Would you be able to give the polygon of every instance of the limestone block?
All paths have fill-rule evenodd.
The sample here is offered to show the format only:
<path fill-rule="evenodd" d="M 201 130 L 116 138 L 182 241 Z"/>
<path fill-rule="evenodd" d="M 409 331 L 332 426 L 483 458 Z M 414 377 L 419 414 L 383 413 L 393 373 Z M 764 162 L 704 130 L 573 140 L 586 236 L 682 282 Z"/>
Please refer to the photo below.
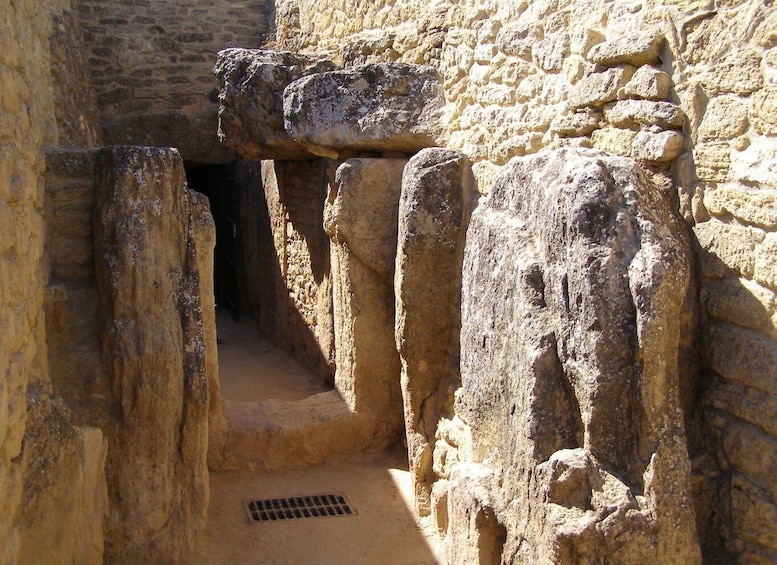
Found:
<path fill-rule="evenodd" d="M 400 387 L 400 360 L 394 338 L 394 268 L 397 245 L 397 226 L 402 172 L 407 161 L 403 159 L 364 159 L 348 159 L 338 167 L 324 210 L 324 227 L 332 242 L 331 251 L 333 280 L 334 328 L 336 360 L 335 387 L 351 410 L 358 412 L 372 431 L 373 443 L 377 449 L 396 442 L 403 429 L 402 399 Z"/>
<path fill-rule="evenodd" d="M 712 142 L 708 143 L 700 143 L 695 146 L 693 150 L 694 161 L 696 166 L 696 173 L 699 180 L 706 182 L 725 182 L 729 177 L 729 172 L 731 164 L 731 149 L 728 143 L 724 142 Z"/>
<path fill-rule="evenodd" d="M 592 143 L 595 148 L 605 151 L 614 155 L 630 156 L 631 152 L 632 144 L 635 139 L 637 134 L 633 130 L 610 127 L 605 127 L 595 130 L 592 134 Z"/>
<path fill-rule="evenodd" d="M 744 186 L 739 187 L 735 185 L 723 185 L 715 188 L 706 190 L 704 194 L 704 205 L 710 213 L 716 216 L 725 217 L 731 214 L 744 224 L 751 224 L 769 230 L 777 229 L 777 191 L 764 188 L 754 191 Z"/>
<path fill-rule="evenodd" d="M 457 349 L 459 326 L 461 256 L 474 187 L 474 180 L 468 160 L 456 151 L 431 148 L 422 150 L 407 163 L 402 179 L 402 191 L 399 203 L 398 236 L 394 282 L 396 311 L 395 320 L 395 336 L 402 363 L 401 381 L 410 466 L 416 492 L 425 489 L 424 500 L 430 495 L 434 476 L 431 457 L 438 420 L 453 413 L 453 393 L 459 382 L 457 359 L 451 352 Z"/>
<path fill-rule="evenodd" d="M 637 134 L 632 144 L 632 156 L 639 161 L 662 162 L 668 162 L 679 156 L 683 150 L 684 138 L 681 133 L 674 131 L 664 131 L 657 133 L 642 131 Z"/>
<path fill-rule="evenodd" d="M 601 107 L 607 102 L 616 100 L 620 89 L 629 81 L 635 70 L 633 66 L 625 65 L 619 67 L 611 68 L 599 73 L 594 73 L 583 78 L 570 89 L 568 102 L 570 107 L 574 109 L 588 106 Z"/>
<path fill-rule="evenodd" d="M 774 526 L 777 521 L 777 507 L 772 500 L 763 495 L 763 490 L 740 473 L 735 473 L 732 478 L 731 485 L 731 502 L 732 532 L 735 537 L 731 544 L 734 553 L 738 555 L 740 563 L 773 563 L 777 558 L 777 537 Z"/>
<path fill-rule="evenodd" d="M 643 65 L 637 69 L 633 76 L 621 91 L 620 96 L 624 98 L 628 97 L 642 99 L 659 101 L 664 100 L 669 96 L 671 85 L 671 80 L 668 74 L 663 71 L 659 70 L 648 65 Z"/>
<path fill-rule="evenodd" d="M 550 124 L 550 130 L 562 137 L 575 137 L 588 135 L 598 128 L 603 116 L 601 112 L 587 108 L 576 111 L 571 114 L 557 116 Z"/>
<path fill-rule="evenodd" d="M 193 555 L 197 534 L 204 525 L 209 496 L 206 457 L 208 430 L 208 409 L 207 354 L 203 333 L 199 266 L 196 254 L 195 229 L 182 159 L 174 148 L 107 147 L 98 154 L 94 224 L 97 285 L 100 299 L 100 323 L 104 361 L 116 412 L 106 434 L 109 441 L 107 472 L 111 510 L 106 526 L 106 558 L 118 563 L 187 561 Z"/>
<path fill-rule="evenodd" d="M 535 43 L 532 47 L 532 59 L 534 63 L 547 72 L 557 72 L 562 69 L 564 60 L 570 55 L 570 39 L 568 34 L 564 33 L 559 33 L 546 38 Z"/>
<path fill-rule="evenodd" d="M 488 564 L 500 562 L 506 534 L 503 526 L 498 522 L 493 504 L 494 478 L 492 470 L 482 465 L 467 463 L 463 463 L 455 466 L 449 483 L 448 504 L 448 527 L 446 539 L 448 562 L 453 564 L 476 563 L 484 563 Z"/>
<path fill-rule="evenodd" d="M 747 106 L 738 99 L 730 96 L 719 96 L 710 100 L 703 118 L 698 130 L 698 139 L 702 141 L 719 140 L 719 141 L 731 139 L 744 133 L 748 128 Z"/>
<path fill-rule="evenodd" d="M 777 136 L 777 86 L 769 86 L 758 91 L 753 94 L 750 109 L 752 122 L 758 132 L 764 135 Z"/>
<path fill-rule="evenodd" d="M 663 36 L 648 32 L 624 36 L 617 39 L 603 42 L 593 46 L 586 56 L 589 60 L 597 64 L 611 67 L 622 64 L 637 66 L 655 64 L 658 60 L 665 41 Z"/>
<path fill-rule="evenodd" d="M 777 439 L 777 397 L 761 390 L 745 386 L 735 381 L 721 381 L 709 390 L 704 399 L 705 404 L 727 413 L 738 419 L 760 427 L 772 437 Z"/>
<path fill-rule="evenodd" d="M 285 132 L 283 120 L 283 90 L 293 81 L 309 74 L 332 70 L 334 66 L 331 62 L 295 53 L 233 48 L 220 51 L 214 70 L 218 80 L 220 104 L 218 130 L 221 141 L 236 150 L 244 157 L 255 159 L 289 159 L 310 158 L 310 154 Z"/>
<path fill-rule="evenodd" d="M 512 160 L 499 174 L 487 198 L 473 212 L 465 244 L 462 291 L 461 366 L 462 388 L 456 413 L 471 427 L 474 461 L 488 461 L 501 483 L 491 491 L 496 520 L 507 529 L 502 562 L 574 562 L 574 554 L 616 561 L 700 562 L 691 502 L 690 472 L 679 393 L 679 364 L 690 344 L 681 339 L 682 324 L 695 293 L 691 283 L 692 257 L 687 232 L 671 201 L 647 181 L 636 161 L 585 149 L 561 149 Z M 597 465 L 593 478 L 606 484 L 602 495 L 591 496 L 591 507 L 564 508 L 562 501 L 581 503 L 585 481 L 556 479 L 556 503 L 548 500 L 549 483 L 540 481 L 537 468 L 562 450 L 578 450 Z M 617 531 L 629 531 L 622 544 L 610 542 Z M 569 464 L 578 479 L 586 476 L 580 465 Z M 455 500 L 455 465 L 448 500 Z M 449 501 L 450 533 L 457 520 Z M 621 508 L 606 519 L 603 508 Z"/>
<path fill-rule="evenodd" d="M 751 279 L 755 269 L 755 252 L 758 245 L 764 238 L 763 233 L 755 229 L 734 224 L 727 224 L 714 219 L 697 224 L 693 229 L 701 249 L 701 269 L 704 276 L 721 278 L 732 273 L 739 273 Z"/>
<path fill-rule="evenodd" d="M 729 174 L 731 178 L 752 186 L 765 185 L 765 187 L 777 187 L 777 161 L 773 157 L 777 148 L 777 140 L 771 137 L 757 136 L 752 142 L 743 147 L 741 146 L 730 152 L 730 165 Z"/>
<path fill-rule="evenodd" d="M 777 343 L 763 334 L 725 323 L 715 323 L 706 328 L 704 339 L 707 352 L 710 357 L 710 366 L 724 378 L 772 395 L 777 394 L 777 385 L 774 381 L 774 368 L 777 364 Z"/>
<path fill-rule="evenodd" d="M 758 247 L 755 261 L 754 272 L 754 276 L 757 281 L 769 287 L 774 290 L 777 289 L 777 233 L 768 233 L 762 244 Z"/>
<path fill-rule="evenodd" d="M 103 525 L 108 512 L 108 502 L 105 469 L 107 446 L 100 429 L 74 426 L 72 415 L 62 400 L 40 389 L 33 387 L 27 390 L 27 421 L 22 457 L 23 489 L 20 513 L 15 516 L 22 546 L 16 563 L 34 565 L 44 562 L 77 563 L 96 565 L 103 563 Z"/>
<path fill-rule="evenodd" d="M 344 149 L 412 152 L 427 146 L 442 145 L 446 126 L 444 115 L 445 102 L 439 77 L 436 71 L 430 67 L 400 63 L 364 65 L 346 70 L 311 75 L 291 83 L 284 92 L 284 126 L 289 135 L 312 151 L 329 154 Z"/>
<path fill-rule="evenodd" d="M 773 318 L 777 311 L 777 298 L 773 292 L 748 279 L 732 277 L 719 280 L 705 279 L 703 285 L 703 301 L 710 315 L 721 320 L 736 324 L 768 334 L 777 334 L 777 326 L 774 325 Z"/>
<path fill-rule="evenodd" d="M 723 431 L 721 439 L 721 445 L 732 468 L 741 473 L 752 483 L 762 489 L 769 499 L 774 500 L 777 496 L 777 482 L 773 481 L 774 463 L 774 454 L 777 450 L 777 440 L 764 433 L 760 427 L 732 419 L 730 420 Z"/>
<path fill-rule="evenodd" d="M 637 128 L 641 126 L 657 126 L 663 129 L 675 129 L 681 127 L 685 117 L 680 107 L 674 104 L 666 102 L 658 102 L 643 100 L 623 100 L 611 105 L 606 105 L 604 109 L 605 119 L 611 124 L 618 127 Z"/>
<path fill-rule="evenodd" d="M 746 95 L 754 92 L 762 87 L 763 79 L 760 68 L 761 56 L 757 51 L 749 48 L 735 49 L 721 61 L 717 62 L 708 72 L 704 80 L 704 85 L 707 91 L 714 94 L 727 93 Z"/>
<path fill-rule="evenodd" d="M 532 52 L 532 48 L 535 43 L 543 39 L 543 31 L 540 25 L 529 23 L 507 24 L 499 30 L 496 41 L 499 48 L 504 54 L 521 58 L 527 60 L 531 60 Z"/>

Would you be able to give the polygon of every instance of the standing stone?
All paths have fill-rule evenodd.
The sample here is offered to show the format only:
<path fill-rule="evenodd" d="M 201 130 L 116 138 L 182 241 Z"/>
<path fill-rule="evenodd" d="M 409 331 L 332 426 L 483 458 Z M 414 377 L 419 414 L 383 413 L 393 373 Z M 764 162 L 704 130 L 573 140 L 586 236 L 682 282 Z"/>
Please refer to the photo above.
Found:
<path fill-rule="evenodd" d="M 308 159 L 311 155 L 284 131 L 283 102 L 282 97 L 285 86 L 307 74 L 333 70 L 334 64 L 301 54 L 250 49 L 231 48 L 219 52 L 214 71 L 218 79 L 220 104 L 218 128 L 219 136 L 223 143 L 237 150 L 241 156 L 253 159 Z"/>
<path fill-rule="evenodd" d="M 445 101 L 439 76 L 432 67 L 399 63 L 365 64 L 351 69 L 310 75 L 291 83 L 283 93 L 284 126 L 289 135 L 312 151 L 323 156 L 335 157 L 341 149 L 360 150 L 413 152 L 423 148 L 442 144 L 445 131 L 444 113 Z"/>
<path fill-rule="evenodd" d="M 395 334 L 402 365 L 402 387 L 409 458 L 413 478 L 416 511 L 423 515 L 429 514 L 431 489 L 433 484 L 432 455 L 438 420 L 453 414 L 453 392 L 460 385 L 458 350 L 461 268 L 465 229 L 468 220 L 474 183 L 468 159 L 454 151 L 433 148 L 422 150 L 408 162 L 404 172 L 399 210 L 398 239 L 395 276 L 396 314 Z"/>
<path fill-rule="evenodd" d="M 460 417 L 471 424 L 474 460 L 494 467 L 493 509 L 507 533 L 501 561 L 508 563 L 549 562 L 696 563 L 700 561 L 690 489 L 690 468 L 678 392 L 681 322 L 690 294 L 690 251 L 685 227 L 657 188 L 647 182 L 634 161 L 591 150 L 557 150 L 511 161 L 498 177 L 487 200 L 473 214 L 467 236 L 463 271 L 461 353 L 462 389 Z M 460 500 L 453 483 L 449 500 Z"/>
<path fill-rule="evenodd" d="M 104 355 L 116 418 L 110 430 L 107 468 L 111 511 L 106 526 L 106 559 L 113 563 L 185 563 L 192 555 L 197 534 L 204 524 L 209 497 L 206 458 L 208 423 L 207 349 L 203 333 L 195 222 L 181 158 L 175 149 L 124 147 L 105 148 L 98 157 L 94 225 L 96 270 Z"/>
<path fill-rule="evenodd" d="M 349 159 L 337 168 L 324 213 L 324 227 L 332 241 L 331 250 L 333 281 L 336 362 L 335 387 L 352 410 L 358 412 L 373 431 L 373 447 L 384 447 L 398 440 L 403 429 L 402 402 L 400 387 L 400 363 L 394 340 L 394 267 L 397 244 L 397 218 L 403 168 L 408 161 L 401 159 Z"/>

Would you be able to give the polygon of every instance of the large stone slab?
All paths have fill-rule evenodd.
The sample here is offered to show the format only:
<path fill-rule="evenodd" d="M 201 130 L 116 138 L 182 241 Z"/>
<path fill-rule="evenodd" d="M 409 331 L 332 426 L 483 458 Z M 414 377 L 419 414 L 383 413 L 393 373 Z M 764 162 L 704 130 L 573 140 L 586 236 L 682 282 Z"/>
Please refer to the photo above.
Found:
<path fill-rule="evenodd" d="M 403 430 L 402 401 L 400 387 L 400 363 L 394 339 L 394 297 L 393 280 L 397 241 L 397 221 L 403 169 L 407 161 L 403 159 L 365 159 L 347 159 L 336 171 L 324 213 L 325 230 L 331 239 L 336 364 L 335 387 L 351 409 L 365 418 L 365 424 L 373 430 L 374 446 L 384 447 L 398 440 Z"/>
<path fill-rule="evenodd" d="M 283 91 L 288 84 L 308 74 L 332 70 L 335 66 L 331 62 L 300 54 L 252 49 L 231 48 L 219 52 L 214 71 L 218 80 L 220 105 L 218 128 L 219 136 L 223 143 L 236 150 L 243 157 L 254 159 L 299 159 L 310 158 L 310 153 L 292 139 L 284 130 L 283 115 Z"/>
<path fill-rule="evenodd" d="M 486 201 L 473 213 L 465 247 L 462 296 L 461 369 L 463 389 L 456 413 L 471 425 L 474 459 L 489 464 L 500 479 L 491 506 L 508 533 L 501 561 L 574 563 L 584 556 L 590 561 L 699 563 L 700 558 L 691 499 L 690 472 L 679 393 L 680 332 L 692 292 L 690 281 L 690 251 L 686 229 L 668 200 L 643 177 L 635 161 L 592 150 L 558 150 L 512 160 L 499 175 Z"/>
<path fill-rule="evenodd" d="M 356 150 L 413 152 L 422 148 L 443 144 L 445 132 L 444 110 L 445 102 L 439 77 L 432 67 L 399 63 L 366 64 L 346 70 L 310 75 L 290 84 L 283 93 L 284 125 L 289 135 L 312 151 L 323 156 L 335 156 L 343 149 Z"/>
<path fill-rule="evenodd" d="M 107 472 L 111 510 L 106 523 L 106 558 L 113 563 L 152 563 L 185 562 L 192 557 L 198 532 L 204 525 L 209 496 L 206 457 L 208 434 L 208 354 L 211 350 L 204 336 L 200 277 L 210 276 L 210 270 L 200 274 L 196 238 L 204 230 L 195 225 L 202 207 L 193 212 L 182 160 L 176 149 L 120 147 L 105 148 L 98 154 L 94 220 L 96 273 L 99 298 L 103 357 L 110 389 L 113 420 L 105 428 L 109 442 Z"/>
<path fill-rule="evenodd" d="M 459 386 L 458 347 L 461 271 L 464 236 L 469 215 L 474 181 L 468 159 L 458 152 L 435 148 L 422 150 L 409 161 L 404 171 L 399 209 L 398 238 L 395 275 L 396 321 L 395 330 L 397 346 L 402 362 L 402 389 L 410 466 L 413 477 L 416 511 L 423 515 L 429 513 L 431 491 L 435 476 L 432 467 L 432 456 L 438 420 L 453 415 L 453 391 Z"/>

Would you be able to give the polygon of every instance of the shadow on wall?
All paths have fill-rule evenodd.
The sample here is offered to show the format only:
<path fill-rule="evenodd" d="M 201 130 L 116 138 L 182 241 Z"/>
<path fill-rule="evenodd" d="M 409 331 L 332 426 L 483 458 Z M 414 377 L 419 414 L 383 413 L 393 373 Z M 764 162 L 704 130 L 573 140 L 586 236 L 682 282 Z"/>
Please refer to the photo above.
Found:
<path fill-rule="evenodd" d="M 326 195 L 326 160 L 282 162 L 241 160 L 235 165 L 235 184 L 238 202 L 237 236 L 236 240 L 238 309 L 253 316 L 262 335 L 318 375 L 328 387 L 334 386 L 334 338 L 329 251 L 329 240 L 323 230 L 323 208 Z"/>

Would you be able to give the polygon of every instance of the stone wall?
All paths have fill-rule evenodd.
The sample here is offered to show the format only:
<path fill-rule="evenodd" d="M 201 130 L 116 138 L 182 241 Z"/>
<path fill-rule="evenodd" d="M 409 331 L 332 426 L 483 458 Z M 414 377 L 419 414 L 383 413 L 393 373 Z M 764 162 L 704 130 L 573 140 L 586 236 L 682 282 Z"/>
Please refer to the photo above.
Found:
<path fill-rule="evenodd" d="M 498 172 L 510 158 L 562 146 L 592 147 L 638 159 L 656 187 L 677 193 L 675 204 L 694 232 L 702 303 L 702 338 L 699 345 L 705 370 L 698 383 L 692 354 L 686 359 L 680 382 L 696 476 L 697 512 L 705 530 L 721 535 L 728 550 L 740 559 L 776 559 L 774 521 L 777 499 L 766 472 L 777 460 L 777 437 L 771 423 L 774 414 L 776 341 L 775 270 L 777 170 L 772 156 L 777 153 L 775 102 L 777 95 L 777 14 L 772 6 L 749 0 L 724 7 L 702 2 L 631 2 L 476 1 L 397 2 L 283 0 L 276 9 L 277 38 L 281 46 L 326 56 L 342 66 L 381 60 L 431 64 L 442 75 L 448 110 L 448 148 L 461 150 L 472 162 L 480 193 L 487 194 Z M 704 455 L 710 439 L 720 445 L 715 458 Z M 681 337 L 689 344 L 695 341 L 690 320 Z M 716 541 L 701 539 L 712 552 Z M 704 418 L 696 410 L 703 396 Z M 721 493 L 718 503 L 709 491 Z"/>
<path fill-rule="evenodd" d="M 0 4 L 0 20 L 4 23 L 0 38 L 0 83 L 2 87 L 0 98 L 0 331 L 3 337 L 0 346 L 0 480 L 0 561 L 11 563 L 16 561 L 22 540 L 13 522 L 22 497 L 22 463 L 19 457 L 25 432 L 27 387 L 30 381 L 46 382 L 47 376 L 45 335 L 43 310 L 45 271 L 42 259 L 45 230 L 42 213 L 43 201 L 41 174 L 44 168 L 44 158 L 40 150 L 43 145 L 56 142 L 53 99 L 49 76 L 48 40 L 51 32 L 51 13 L 37 2 L 25 1 Z"/>
<path fill-rule="evenodd" d="M 257 47 L 265 41 L 270 27 L 272 3 L 264 0 L 217 1 L 205 5 L 194 0 L 116 0 L 108 2 L 97 0 L 83 0 L 78 5 L 88 56 L 88 65 L 102 117 L 102 127 L 106 143 L 179 147 L 184 159 L 207 163 L 225 163 L 235 160 L 234 153 L 219 145 L 216 136 L 216 84 L 211 72 L 216 52 L 226 47 Z"/>

